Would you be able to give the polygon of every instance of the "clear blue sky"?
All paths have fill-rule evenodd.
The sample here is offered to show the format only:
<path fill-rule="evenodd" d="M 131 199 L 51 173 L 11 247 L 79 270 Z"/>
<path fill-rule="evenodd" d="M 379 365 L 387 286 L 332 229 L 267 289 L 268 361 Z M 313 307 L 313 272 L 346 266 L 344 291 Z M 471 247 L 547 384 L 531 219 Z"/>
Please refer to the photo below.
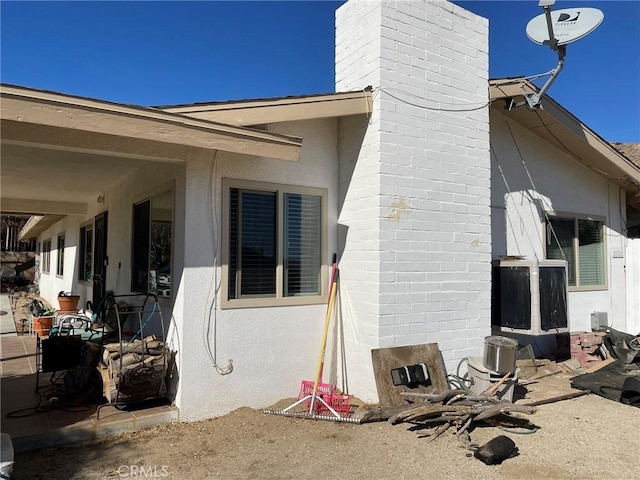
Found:
<path fill-rule="evenodd" d="M 132 104 L 157 105 L 334 92 L 334 11 L 344 1 L 258 2 L 17 2 L 2 0 L 1 5 L 1 52 L 0 77 L 3 82 Z M 595 2 L 585 1 L 558 1 L 553 9 L 586 6 L 602 9 L 605 15 L 604 23 L 589 36 L 568 46 L 565 68 L 548 93 L 609 141 L 640 142 L 640 0 Z M 490 77 L 528 75 L 545 72 L 555 67 L 557 59 L 550 49 L 532 43 L 525 35 L 525 26 L 529 19 L 541 13 L 537 0 L 501 1 L 455 1 L 458 5 L 490 19 Z"/>

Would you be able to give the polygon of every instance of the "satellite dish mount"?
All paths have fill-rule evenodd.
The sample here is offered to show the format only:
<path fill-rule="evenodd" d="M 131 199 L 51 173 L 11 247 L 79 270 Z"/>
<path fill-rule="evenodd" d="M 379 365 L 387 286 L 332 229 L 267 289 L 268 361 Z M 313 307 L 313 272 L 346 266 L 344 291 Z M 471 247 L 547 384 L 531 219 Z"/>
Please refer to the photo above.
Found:
<path fill-rule="evenodd" d="M 557 0 L 540 0 L 538 5 L 543 8 L 548 32 L 548 39 L 543 41 L 543 45 L 548 45 L 551 49 L 557 53 L 558 59 L 558 65 L 548 73 L 552 74 L 538 93 L 530 94 L 525 95 L 525 99 L 530 109 L 538 109 L 540 105 L 542 97 L 550 87 L 562 70 L 564 63 L 564 59 L 566 55 L 566 45 L 558 45 L 558 41 L 554 35 L 553 24 L 551 16 L 551 7 Z"/>
<path fill-rule="evenodd" d="M 538 93 L 524 95 L 525 101 L 518 103 L 516 107 L 527 104 L 530 109 L 539 109 L 543 97 L 562 70 L 566 53 L 566 45 L 587 35 L 597 28 L 605 17 L 600 10 L 592 8 L 574 8 L 559 10 L 551 12 L 551 6 L 555 4 L 556 0 L 540 0 L 538 6 L 543 7 L 544 13 L 534 18 L 527 24 L 526 31 L 528 37 L 536 43 L 548 46 L 557 53 L 558 61 L 557 67 L 540 76 L 551 75 Z"/>

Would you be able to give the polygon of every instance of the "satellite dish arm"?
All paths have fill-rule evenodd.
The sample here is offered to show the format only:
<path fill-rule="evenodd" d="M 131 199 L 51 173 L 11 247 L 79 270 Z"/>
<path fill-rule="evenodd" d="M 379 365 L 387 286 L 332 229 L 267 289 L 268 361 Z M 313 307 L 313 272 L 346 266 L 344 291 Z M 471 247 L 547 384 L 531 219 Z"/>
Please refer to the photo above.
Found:
<path fill-rule="evenodd" d="M 551 76 L 545 83 L 538 93 L 525 95 L 526 102 L 531 109 L 535 109 L 539 108 L 542 98 L 560 73 L 564 65 L 564 59 L 566 52 L 565 45 L 561 46 L 557 46 L 556 50 L 558 54 L 558 63 L 555 69 L 551 70 Z M 556 42 L 555 37 L 552 41 Z"/>
<path fill-rule="evenodd" d="M 549 5 L 544 5 L 543 7 L 545 14 L 549 38 L 549 39 L 542 44 L 549 45 L 552 50 L 557 51 L 558 49 L 558 44 L 557 40 L 554 35 L 552 23 L 551 12 Z"/>
<path fill-rule="evenodd" d="M 538 93 L 525 95 L 526 101 L 530 109 L 538 109 L 542 98 L 546 92 L 562 70 L 564 63 L 564 58 L 566 54 L 566 46 L 564 45 L 559 46 L 554 34 L 551 15 L 551 11 L 550 7 L 555 3 L 555 0 L 541 0 L 539 4 L 543 9 L 545 14 L 547 27 L 548 31 L 549 39 L 543 42 L 543 44 L 547 45 L 553 50 L 557 52 L 558 58 L 558 63 L 555 69 L 551 70 L 551 76 L 550 77 Z"/>

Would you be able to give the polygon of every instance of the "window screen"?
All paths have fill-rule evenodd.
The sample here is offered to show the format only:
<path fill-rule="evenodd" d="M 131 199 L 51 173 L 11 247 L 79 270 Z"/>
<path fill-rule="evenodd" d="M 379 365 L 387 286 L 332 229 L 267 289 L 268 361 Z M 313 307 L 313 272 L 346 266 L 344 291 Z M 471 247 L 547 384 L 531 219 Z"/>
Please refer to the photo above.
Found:
<path fill-rule="evenodd" d="M 315 296 L 322 295 L 323 196 L 300 193 L 300 188 L 283 186 L 282 190 L 251 188 L 229 188 L 229 196 L 227 282 L 227 299 L 256 298 L 273 298 Z"/>
<path fill-rule="evenodd" d="M 262 192 L 232 189 L 231 194 L 232 199 L 230 216 L 231 234 L 230 249 L 233 253 L 230 265 L 229 276 L 235 280 L 230 283 L 229 298 L 237 298 L 241 296 L 276 296 L 276 286 L 277 247 L 276 226 L 277 215 L 276 208 L 277 197 L 275 192 Z"/>
<path fill-rule="evenodd" d="M 570 286 L 601 286 L 606 284 L 605 275 L 604 238 L 602 221 L 576 218 L 550 218 L 547 224 L 547 245 L 546 258 L 566 260 L 568 264 L 568 282 Z"/>
<path fill-rule="evenodd" d="M 321 257 L 321 197 L 315 196 L 295 194 L 284 194 L 284 216 L 285 220 L 284 243 L 284 296 L 320 295 Z"/>

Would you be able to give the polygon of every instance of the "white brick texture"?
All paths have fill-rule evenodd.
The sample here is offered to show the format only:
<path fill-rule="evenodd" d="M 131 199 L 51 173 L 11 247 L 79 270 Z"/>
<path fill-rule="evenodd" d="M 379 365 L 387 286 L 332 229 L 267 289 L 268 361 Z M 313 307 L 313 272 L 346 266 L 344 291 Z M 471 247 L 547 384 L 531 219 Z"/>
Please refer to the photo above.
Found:
<path fill-rule="evenodd" d="M 351 339 L 347 332 L 349 380 L 352 391 L 368 400 L 375 395 L 369 349 L 438 341 L 449 372 L 456 368 L 458 361 L 469 354 L 481 355 L 485 336 L 490 334 L 491 243 L 488 90 L 488 21 L 446 1 L 387 1 L 351 0 L 338 9 L 336 16 L 336 91 L 346 91 L 374 87 L 372 112 L 367 123 L 354 126 L 355 119 L 340 122 L 341 200 L 340 223 L 347 232 L 342 239 L 341 279 L 349 298 L 343 299 L 346 322 L 351 322 Z M 355 336 L 366 327 L 368 339 Z M 354 128 L 359 127 L 360 135 L 353 137 Z"/>

